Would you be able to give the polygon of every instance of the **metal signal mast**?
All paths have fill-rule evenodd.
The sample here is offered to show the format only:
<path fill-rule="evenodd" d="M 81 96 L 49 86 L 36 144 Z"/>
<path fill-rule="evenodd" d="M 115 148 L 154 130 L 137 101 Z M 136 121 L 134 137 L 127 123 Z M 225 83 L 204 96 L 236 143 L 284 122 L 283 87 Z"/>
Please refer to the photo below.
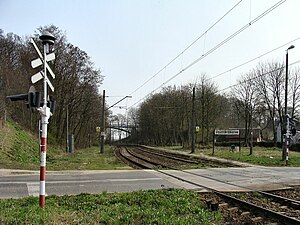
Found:
<path fill-rule="evenodd" d="M 34 83 L 42 79 L 43 79 L 44 86 L 43 101 L 41 105 L 37 110 L 41 113 L 41 128 L 42 132 L 41 137 L 41 141 L 40 164 L 40 192 L 39 203 L 41 208 L 45 208 L 45 192 L 46 170 L 46 162 L 47 140 L 47 131 L 48 121 L 53 112 L 51 102 L 47 100 L 49 99 L 47 91 L 48 86 L 54 93 L 54 88 L 47 76 L 47 70 L 54 79 L 55 75 L 47 63 L 47 62 L 56 58 L 54 53 L 47 54 L 49 53 L 49 46 L 54 44 L 55 38 L 52 34 L 48 32 L 44 32 L 40 37 L 42 41 L 44 48 L 44 56 L 40 51 L 35 43 L 33 39 L 31 39 L 31 43 L 32 43 L 39 57 L 31 62 L 32 67 L 35 68 L 43 64 L 44 67 L 43 70 L 32 76 L 31 80 L 33 84 Z"/>

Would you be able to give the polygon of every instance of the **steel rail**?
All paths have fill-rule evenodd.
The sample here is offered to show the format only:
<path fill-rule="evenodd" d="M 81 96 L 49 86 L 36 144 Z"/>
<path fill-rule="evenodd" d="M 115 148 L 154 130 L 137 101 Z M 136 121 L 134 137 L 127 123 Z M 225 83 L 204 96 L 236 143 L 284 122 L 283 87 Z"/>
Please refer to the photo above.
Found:
<path fill-rule="evenodd" d="M 140 151 L 146 152 L 152 154 L 159 156 L 167 157 L 167 158 L 179 161 L 186 162 L 192 164 L 199 164 L 199 161 L 196 161 L 188 159 L 180 158 L 176 156 L 167 154 L 157 152 L 152 152 L 148 150 L 141 148 L 136 148 Z"/>
<path fill-rule="evenodd" d="M 136 155 L 131 154 L 131 152 L 125 147 L 124 146 L 121 150 L 119 147 L 119 153 L 122 158 L 124 158 L 131 163 L 138 166 L 139 167 L 145 169 L 152 169 L 157 166 L 157 164 L 150 161 L 146 161 L 146 160 L 136 156 Z M 127 154 L 126 156 L 122 150 L 126 151 L 129 154 L 134 157 L 129 157 Z M 134 159 L 142 160 L 140 161 L 138 161 Z M 143 163 L 140 162 L 142 161 Z"/>
<path fill-rule="evenodd" d="M 253 189 L 249 188 L 239 185 L 228 182 L 214 178 L 204 175 L 202 175 L 187 171 L 182 171 L 189 174 L 214 180 L 218 182 L 223 183 L 228 185 L 232 185 L 232 186 L 241 188 L 246 189 L 252 192 L 256 192 L 263 195 L 273 199 L 274 200 L 280 203 L 296 209 L 300 209 L 300 201 L 294 200 L 295 199 L 290 199 L 280 196 L 276 195 L 266 192 Z M 171 154 L 173 153 L 167 152 Z M 184 156 L 186 155 L 180 154 Z M 178 155 L 179 153 L 175 154 Z M 157 151 L 159 151 L 158 149 Z M 175 169 L 174 167 L 173 169 Z"/>
<path fill-rule="evenodd" d="M 246 205 L 246 207 L 252 211 L 254 211 L 260 213 L 266 214 L 271 218 L 275 218 L 285 223 L 292 224 L 300 224 L 300 220 L 284 215 L 275 211 L 258 206 L 252 203 L 247 202 L 236 198 L 226 194 L 222 193 L 215 189 L 183 178 L 177 176 L 166 172 L 161 170 L 155 169 L 158 172 L 171 177 L 182 181 L 193 185 L 199 187 L 204 188 L 211 191 L 216 194 L 230 200 L 230 201 L 234 202 L 242 207 Z M 244 187 L 226 182 L 210 177 L 193 173 L 186 171 L 181 171 L 181 172 L 190 174 L 196 176 L 204 177 L 205 178 L 214 180 L 221 183 L 226 183 L 226 184 L 246 189 L 250 191 L 255 191 L 264 195 L 268 195 L 270 197 L 276 196 L 276 199 L 282 199 L 283 202 L 287 202 L 287 200 L 292 200 L 280 196 L 278 196 L 264 192 L 254 190 Z M 292 204 L 297 205 L 298 205 L 298 201 L 294 200 L 291 201 L 295 202 Z M 141 160 L 145 160 L 145 159 L 138 157 L 135 153 L 134 157 L 140 158 Z M 170 169 L 177 170 L 176 168 L 167 167 Z M 126 150 L 130 153 L 131 153 L 128 149 Z M 150 158 L 149 161 L 151 161 Z M 152 169 L 154 168 L 149 168 Z"/>
<path fill-rule="evenodd" d="M 294 219 L 296 218 L 290 217 L 285 215 L 269 209 L 265 208 L 262 207 L 249 202 L 244 201 L 239 199 L 225 194 L 220 192 L 214 192 L 218 195 L 229 200 L 229 201 L 233 201 L 236 204 L 240 205 L 240 207 L 244 207 L 246 205 L 249 209 L 258 213 L 265 213 L 272 217 L 273 219 L 275 218 L 279 220 L 285 224 L 294 225 L 298 225 L 300 224 L 300 220 Z"/>

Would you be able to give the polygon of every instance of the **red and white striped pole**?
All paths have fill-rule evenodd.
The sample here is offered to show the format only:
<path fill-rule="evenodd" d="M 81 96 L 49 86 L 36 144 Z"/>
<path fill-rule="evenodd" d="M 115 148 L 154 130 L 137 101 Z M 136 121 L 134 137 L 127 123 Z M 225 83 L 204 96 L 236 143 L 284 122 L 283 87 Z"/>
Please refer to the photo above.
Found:
<path fill-rule="evenodd" d="M 40 194 L 39 203 L 41 208 L 44 208 L 45 204 L 45 191 L 46 171 L 46 160 L 47 140 L 47 129 L 48 121 L 50 114 L 50 109 L 46 106 L 48 105 L 44 105 L 41 111 L 40 110 L 42 117 L 42 124 L 41 122 L 42 128 L 41 143 L 40 162 Z"/>
<path fill-rule="evenodd" d="M 49 52 L 49 45 L 54 44 L 55 38 L 50 32 L 44 31 L 40 37 L 42 41 L 44 48 L 44 56 L 40 51 L 35 43 L 33 39 L 30 40 L 39 56 L 39 58 L 32 61 L 30 65 L 34 68 L 44 64 L 43 70 L 36 74 L 31 77 L 32 83 L 35 83 L 43 78 L 43 87 L 44 89 L 42 107 L 40 107 L 40 101 L 35 104 L 37 108 L 41 115 L 41 123 L 42 129 L 40 152 L 40 196 L 39 203 L 41 208 L 45 208 L 45 197 L 46 191 L 45 193 L 46 171 L 46 161 L 47 139 L 47 128 L 49 119 L 52 114 L 50 108 L 46 105 L 48 105 L 48 101 L 47 86 L 49 85 L 50 89 L 54 92 L 54 87 L 48 79 L 47 74 L 47 69 L 53 78 L 55 78 L 55 75 L 51 69 L 46 62 L 56 59 L 54 53 L 47 55 Z"/>
<path fill-rule="evenodd" d="M 44 47 L 44 87 L 43 103 L 43 107 L 39 109 L 41 116 L 41 121 L 42 129 L 41 142 L 40 163 L 40 192 L 39 203 L 41 208 L 45 208 L 45 192 L 46 172 L 46 161 L 47 139 L 47 131 L 48 121 L 51 115 L 50 109 L 47 105 L 48 98 L 47 89 L 48 78 L 46 74 L 47 74 L 47 62 L 46 58 L 49 51 L 49 40 L 44 41 L 42 36 L 40 37 L 43 41 Z M 47 39 L 50 36 L 46 36 Z"/>
<path fill-rule="evenodd" d="M 46 73 L 47 71 L 46 64 L 47 44 L 44 44 L 44 91 L 43 102 L 43 106 L 40 111 L 41 115 L 41 121 L 42 129 L 41 142 L 40 163 L 40 192 L 39 203 L 41 208 L 44 208 L 45 204 L 45 191 L 46 171 L 46 159 L 47 139 L 47 131 L 48 119 L 50 115 L 49 113 L 47 116 L 47 78 Z"/>

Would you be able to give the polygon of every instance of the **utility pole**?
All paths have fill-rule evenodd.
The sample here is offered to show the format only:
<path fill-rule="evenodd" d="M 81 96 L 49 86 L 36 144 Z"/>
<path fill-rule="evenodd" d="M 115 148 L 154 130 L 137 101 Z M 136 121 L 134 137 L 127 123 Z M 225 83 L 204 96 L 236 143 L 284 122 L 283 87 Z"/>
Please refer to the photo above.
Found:
<path fill-rule="evenodd" d="M 101 134 L 100 140 L 101 138 L 100 143 L 100 153 L 103 154 L 104 152 L 104 144 L 105 128 L 105 90 L 103 90 L 102 105 L 102 121 L 101 132 L 100 136 Z"/>
<path fill-rule="evenodd" d="M 253 135 L 254 137 L 253 128 L 252 113 L 251 114 L 251 123 L 250 130 L 251 128 L 250 135 L 250 151 L 249 155 L 252 155 L 253 153 Z"/>
<path fill-rule="evenodd" d="M 205 95 L 204 90 L 204 80 L 202 80 L 201 91 L 201 109 L 202 113 L 201 116 L 202 114 L 201 119 L 201 144 L 204 145 L 204 127 L 205 127 L 204 125 L 205 121 L 203 120 L 205 120 L 204 116 L 205 112 L 205 102 L 204 93 Z"/>
<path fill-rule="evenodd" d="M 69 115 L 68 108 L 69 104 L 67 104 L 66 113 L 66 124 L 67 122 L 66 127 L 66 151 L 68 154 L 69 150 Z"/>
<path fill-rule="evenodd" d="M 286 166 L 288 163 L 288 159 L 289 143 L 290 145 L 289 140 L 290 136 L 289 132 L 288 119 L 289 117 L 287 113 L 287 108 L 288 90 L 288 51 L 296 47 L 293 45 L 292 45 L 287 49 L 286 50 L 286 69 L 285 86 L 285 105 L 284 118 L 286 118 L 286 134 L 283 135 L 285 144 L 283 144 L 282 159 L 283 160 L 285 160 Z"/>
<path fill-rule="evenodd" d="M 191 153 L 195 153 L 195 87 L 193 87 L 192 102 L 192 125 L 191 123 L 192 129 L 191 127 L 192 134 L 191 132 L 192 138 Z"/>

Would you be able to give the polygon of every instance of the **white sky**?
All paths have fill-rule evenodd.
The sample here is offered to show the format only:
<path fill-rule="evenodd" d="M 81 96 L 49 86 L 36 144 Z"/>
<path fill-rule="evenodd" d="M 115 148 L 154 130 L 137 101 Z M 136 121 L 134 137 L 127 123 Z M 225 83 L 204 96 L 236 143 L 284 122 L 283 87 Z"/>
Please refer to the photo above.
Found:
<path fill-rule="evenodd" d="M 79 0 L 0 0 L 0 27 L 6 33 L 12 32 L 20 36 L 31 35 L 40 26 L 53 24 L 65 32 L 69 41 L 83 50 L 90 56 L 96 67 L 101 69 L 105 77 L 100 92 L 105 88 L 107 96 L 119 96 L 107 98 L 108 105 L 112 105 L 124 96 L 132 94 L 132 98 L 122 102 L 118 106 L 131 106 L 144 97 L 182 69 L 201 56 L 279 1 L 280 0 L 244 0 L 229 14 L 193 46 L 153 79 L 137 91 L 135 90 L 162 68 L 202 34 L 240 0 Z M 213 77 L 251 59 L 300 37 L 300 0 L 287 0 L 283 4 L 255 23 L 215 51 L 168 83 L 167 85 L 180 85 L 199 81 L 200 74 L 206 73 L 208 77 Z M 292 44 L 297 47 L 289 52 L 289 63 L 300 60 L 300 40 L 297 40 L 253 62 L 213 79 L 220 90 L 236 83 L 237 79 L 260 62 L 276 60 L 284 62 L 286 49 Z M 113 108 L 114 113 L 125 113 L 124 109 Z"/>

